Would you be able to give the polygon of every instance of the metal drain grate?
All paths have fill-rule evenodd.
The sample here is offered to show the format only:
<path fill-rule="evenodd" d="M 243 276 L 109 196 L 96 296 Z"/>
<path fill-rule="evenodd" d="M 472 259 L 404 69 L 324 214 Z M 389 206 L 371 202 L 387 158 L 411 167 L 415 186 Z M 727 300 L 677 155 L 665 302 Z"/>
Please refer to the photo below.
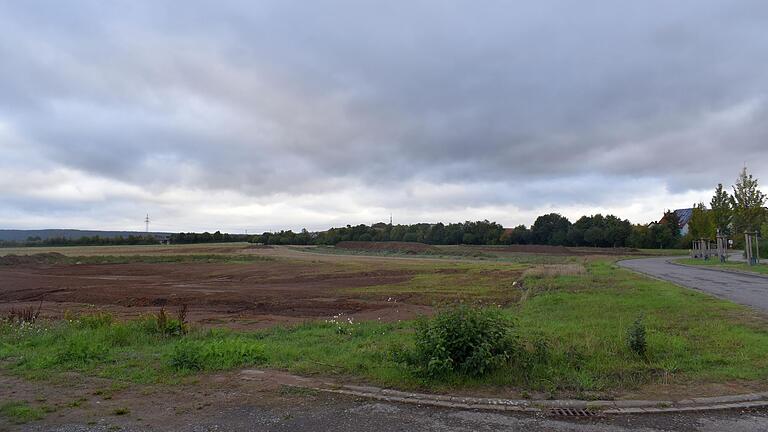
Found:
<path fill-rule="evenodd" d="M 581 409 L 562 407 L 560 408 L 551 408 L 549 411 L 549 415 L 553 416 L 564 417 L 596 417 L 600 416 L 601 413 L 587 409 Z"/>

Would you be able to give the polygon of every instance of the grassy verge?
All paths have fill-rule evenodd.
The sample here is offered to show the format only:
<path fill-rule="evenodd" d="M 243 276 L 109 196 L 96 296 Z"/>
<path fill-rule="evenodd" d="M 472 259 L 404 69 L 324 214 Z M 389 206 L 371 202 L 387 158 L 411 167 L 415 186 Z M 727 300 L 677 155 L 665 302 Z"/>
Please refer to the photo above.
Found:
<path fill-rule="evenodd" d="M 679 263 L 689 265 L 704 266 L 714 268 L 719 268 L 739 271 L 763 274 L 768 274 L 768 265 L 762 263 L 757 265 L 751 266 L 746 263 L 740 262 L 730 262 L 722 263 L 716 260 L 706 260 L 686 258 L 674 261 Z"/>
<path fill-rule="evenodd" d="M 639 249 L 641 253 L 649 255 L 668 256 L 680 256 L 689 255 L 690 251 L 686 249 L 660 249 L 657 248 L 653 249 Z"/>
<path fill-rule="evenodd" d="M 30 405 L 25 401 L 8 401 L 0 404 L 0 416 L 4 417 L 16 424 L 20 424 L 42 419 L 45 415 L 45 410 L 42 408 Z"/>
<path fill-rule="evenodd" d="M 417 258 L 455 260 L 482 261 L 506 263 L 533 264 L 558 264 L 578 261 L 581 258 L 570 255 L 554 255 L 523 253 L 508 253 L 502 250 L 495 252 L 491 252 L 476 250 L 471 246 L 451 246 L 437 245 L 434 251 L 425 251 L 417 253 L 408 253 L 399 251 L 373 250 L 361 250 L 338 248 L 327 246 L 319 246 L 308 248 L 291 248 L 304 252 L 332 255 L 353 256 L 371 256 L 405 258 Z"/>
<path fill-rule="evenodd" d="M 454 302 L 459 299 L 476 303 L 509 304 L 519 299 L 521 292 L 513 284 L 522 277 L 523 273 L 530 266 L 519 264 L 507 264 L 487 263 L 481 264 L 467 263 L 449 265 L 431 264 L 412 265 L 404 267 L 414 271 L 414 275 L 406 281 L 400 283 L 340 289 L 343 294 L 352 294 L 366 298 L 406 298 L 409 303 L 430 305 Z"/>
<path fill-rule="evenodd" d="M 447 376 L 435 381 L 420 377 L 402 361 L 401 354 L 414 348 L 414 323 L 349 322 L 342 317 L 323 322 L 245 333 L 222 330 L 194 330 L 183 336 L 169 336 L 157 331 L 152 317 L 123 323 L 93 319 L 0 327 L 0 359 L 7 370 L 31 378 L 42 378 L 58 372 L 74 371 L 90 375 L 139 383 L 172 383 L 196 373 L 251 366 L 278 368 L 301 374 L 352 377 L 380 385 L 441 391 L 453 388 L 477 389 L 505 386 L 567 394 L 619 391 L 650 383 L 711 383 L 735 380 L 765 380 L 768 376 L 768 333 L 765 321 L 743 307 L 617 268 L 611 261 L 589 261 L 583 274 L 536 273 L 526 278 L 517 302 L 501 310 L 517 320 L 516 330 L 528 350 L 542 353 L 538 361 L 525 367 L 505 367 L 482 377 Z M 647 329 L 648 350 L 644 357 L 633 353 L 627 345 L 627 331 L 638 316 L 643 314 Z"/>
<path fill-rule="evenodd" d="M 306 252 L 335 255 L 372 256 L 395 257 L 422 258 L 470 259 L 475 259 L 482 260 L 499 258 L 495 255 L 486 253 L 480 251 L 449 249 L 437 249 L 429 251 L 428 250 L 416 252 L 396 250 L 363 250 L 357 249 L 337 248 L 332 246 L 318 245 L 319 246 L 308 248 L 292 248 L 292 249 Z"/>

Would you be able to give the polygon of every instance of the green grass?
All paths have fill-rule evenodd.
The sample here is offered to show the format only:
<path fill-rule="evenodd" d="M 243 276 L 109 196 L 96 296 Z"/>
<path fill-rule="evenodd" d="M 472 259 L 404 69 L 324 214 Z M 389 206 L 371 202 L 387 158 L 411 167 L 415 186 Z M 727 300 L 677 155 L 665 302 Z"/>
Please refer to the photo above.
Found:
<path fill-rule="evenodd" d="M 112 379 L 140 383 L 167 383 L 176 382 L 182 377 L 198 371 L 215 371 L 256 364 L 263 360 L 263 346 L 258 341 L 227 331 L 197 331 L 182 337 L 174 337 L 158 332 L 155 320 L 151 317 L 125 322 L 114 322 L 109 319 L 86 319 L 54 322 L 20 326 L 6 324 L 0 325 L 0 360 L 4 360 L 9 369 L 29 378 L 43 378 L 50 372 L 61 372 L 72 371 Z"/>
<path fill-rule="evenodd" d="M 761 263 L 757 265 L 751 266 L 743 262 L 730 262 L 722 263 L 717 260 L 706 260 L 687 258 L 674 261 L 682 264 L 691 265 L 702 266 L 747 272 L 764 274 L 768 274 L 768 264 Z"/>
<path fill-rule="evenodd" d="M 689 250 L 685 249 L 664 249 L 655 248 L 651 249 L 639 249 L 641 253 L 649 255 L 670 256 L 681 256 L 689 254 Z"/>
<path fill-rule="evenodd" d="M 518 290 L 517 300 L 501 310 L 517 319 L 517 331 L 529 350 L 544 353 L 541 360 L 526 367 L 507 367 L 482 377 L 447 376 L 438 381 L 419 378 L 403 361 L 399 353 L 408 352 L 414 345 L 414 322 L 385 323 L 375 322 L 350 323 L 341 316 L 333 322 L 314 322 L 287 328 L 279 327 L 243 333 L 226 330 L 192 330 L 188 335 L 171 337 L 157 333 L 150 318 L 122 323 L 96 319 L 67 322 L 60 321 L 23 327 L 0 325 L 0 364 L 13 373 L 32 378 L 44 378 L 50 374 L 70 371 L 134 383 L 174 383 L 191 374 L 251 366 L 282 369 L 298 374 L 349 377 L 384 386 L 441 391 L 452 388 L 476 389 L 509 386 L 528 391 L 535 390 L 572 394 L 620 391 L 660 382 L 685 383 L 717 383 L 731 381 L 765 381 L 768 377 L 768 332 L 765 320 L 743 307 L 699 293 L 625 271 L 608 260 L 588 262 L 586 274 L 526 278 L 524 291 L 510 286 L 503 289 Z M 644 358 L 633 353 L 627 345 L 626 332 L 639 315 L 646 317 L 648 350 Z M 439 293 L 446 280 L 430 276 L 417 286 Z M 483 275 L 480 268 L 469 267 L 470 274 Z M 495 288 L 478 292 L 481 299 Z"/>
<path fill-rule="evenodd" d="M 409 303 L 430 305 L 448 302 L 454 302 L 458 299 L 474 302 L 501 304 L 508 304 L 519 299 L 521 292 L 513 287 L 513 283 L 518 280 L 529 266 L 521 264 L 506 264 L 486 263 L 482 264 L 470 263 L 462 263 L 450 265 L 432 264 L 407 267 L 416 273 L 408 280 L 400 283 L 349 288 L 339 290 L 346 294 L 355 294 L 365 297 L 386 299 L 390 297 L 397 298 L 406 298 Z"/>
<path fill-rule="evenodd" d="M 437 247 L 433 250 L 428 250 L 417 252 L 413 252 L 394 249 L 392 250 L 365 250 L 342 248 L 337 248 L 332 246 L 318 245 L 319 246 L 306 248 L 291 247 L 291 249 L 307 252 L 323 254 L 338 255 L 369 256 L 424 258 L 465 259 L 477 259 L 481 260 L 490 259 L 498 259 L 496 255 L 485 253 L 478 250 L 451 248 L 439 248 Z"/>
<path fill-rule="evenodd" d="M 11 422 L 19 424 L 42 419 L 45 415 L 45 411 L 41 408 L 31 406 L 25 401 L 10 401 L 0 404 L 0 415 L 10 420 Z"/>

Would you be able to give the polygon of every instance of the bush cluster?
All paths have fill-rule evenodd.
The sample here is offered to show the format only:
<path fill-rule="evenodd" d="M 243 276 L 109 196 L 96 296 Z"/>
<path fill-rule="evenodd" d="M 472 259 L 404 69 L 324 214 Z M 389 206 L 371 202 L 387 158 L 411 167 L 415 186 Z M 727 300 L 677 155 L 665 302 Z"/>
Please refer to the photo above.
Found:
<path fill-rule="evenodd" d="M 417 321 L 416 332 L 416 348 L 410 360 L 420 373 L 432 378 L 451 373 L 473 376 L 483 375 L 505 364 L 516 357 L 523 350 L 514 329 L 514 321 L 504 315 L 496 308 L 475 308 L 462 305 L 441 311 L 431 320 L 422 318 Z"/>

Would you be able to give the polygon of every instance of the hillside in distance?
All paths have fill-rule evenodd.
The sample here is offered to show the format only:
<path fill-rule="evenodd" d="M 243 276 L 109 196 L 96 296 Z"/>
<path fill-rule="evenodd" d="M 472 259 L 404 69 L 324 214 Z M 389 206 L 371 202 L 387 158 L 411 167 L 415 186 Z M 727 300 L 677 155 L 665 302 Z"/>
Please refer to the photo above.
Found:
<path fill-rule="evenodd" d="M 0 229 L 0 241 L 13 241 L 22 242 L 31 237 L 38 237 L 42 240 L 46 240 L 50 238 L 57 238 L 78 239 L 82 237 L 89 237 L 98 236 L 104 238 L 110 238 L 134 236 L 143 236 L 148 233 L 141 231 L 110 231 L 88 230 L 66 229 L 51 229 L 29 230 Z M 155 232 L 150 232 L 149 235 L 166 235 L 171 233 Z"/>

